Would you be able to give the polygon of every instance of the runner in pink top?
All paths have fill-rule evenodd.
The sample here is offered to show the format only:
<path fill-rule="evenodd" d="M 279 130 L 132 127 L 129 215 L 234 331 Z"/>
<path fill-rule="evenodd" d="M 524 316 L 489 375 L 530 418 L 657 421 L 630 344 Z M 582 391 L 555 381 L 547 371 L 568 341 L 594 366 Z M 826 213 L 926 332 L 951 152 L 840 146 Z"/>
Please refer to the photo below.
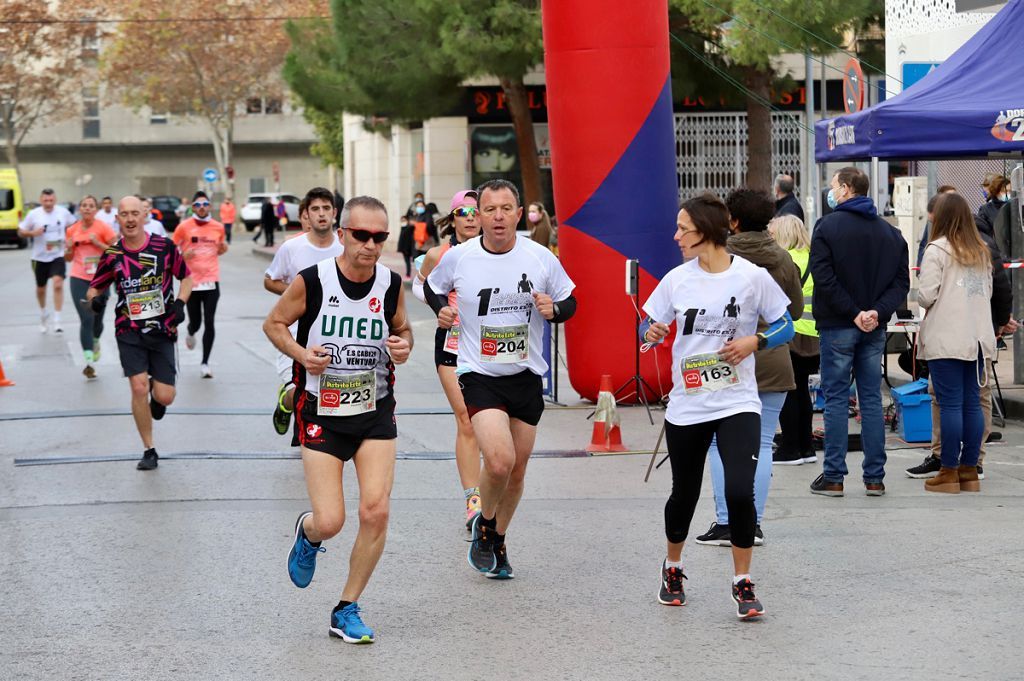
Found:
<path fill-rule="evenodd" d="M 71 263 L 70 285 L 72 297 L 80 319 L 80 342 L 84 353 L 85 365 L 83 375 L 90 379 L 95 378 L 96 372 L 93 365 L 100 357 L 100 339 L 103 329 L 103 313 L 94 313 L 92 308 L 85 300 L 88 289 L 102 255 L 107 248 L 115 243 L 118 237 L 110 225 L 97 218 L 98 204 L 94 196 L 86 196 L 79 204 L 80 220 L 68 228 L 65 235 L 66 243 L 64 259 Z"/>
<path fill-rule="evenodd" d="M 220 295 L 219 284 L 219 257 L 228 251 L 224 225 L 211 218 L 209 197 L 203 192 L 196 192 L 192 204 L 193 216 L 179 224 L 172 237 L 188 264 L 194 284 L 188 303 L 188 323 L 186 345 L 189 350 L 194 349 L 196 344 L 195 333 L 204 325 L 201 373 L 203 378 L 212 378 L 209 361 L 215 336 L 214 316 Z"/>

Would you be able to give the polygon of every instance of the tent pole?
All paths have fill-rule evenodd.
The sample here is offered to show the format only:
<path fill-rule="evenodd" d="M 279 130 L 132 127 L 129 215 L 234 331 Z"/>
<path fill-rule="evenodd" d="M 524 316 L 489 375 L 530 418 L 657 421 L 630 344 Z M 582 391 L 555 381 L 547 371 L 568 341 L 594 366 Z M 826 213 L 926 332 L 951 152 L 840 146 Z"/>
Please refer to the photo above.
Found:
<path fill-rule="evenodd" d="M 816 223 L 816 212 L 818 199 L 817 188 L 818 184 L 814 150 L 815 141 L 814 132 L 814 85 L 811 54 L 809 48 L 805 52 L 805 143 L 804 166 L 802 174 L 802 189 L 807 228 Z"/>
<path fill-rule="evenodd" d="M 879 174 L 879 161 L 877 157 L 872 157 L 870 164 L 870 187 L 871 199 L 881 215 L 881 208 L 878 204 L 880 195 L 878 184 Z"/>

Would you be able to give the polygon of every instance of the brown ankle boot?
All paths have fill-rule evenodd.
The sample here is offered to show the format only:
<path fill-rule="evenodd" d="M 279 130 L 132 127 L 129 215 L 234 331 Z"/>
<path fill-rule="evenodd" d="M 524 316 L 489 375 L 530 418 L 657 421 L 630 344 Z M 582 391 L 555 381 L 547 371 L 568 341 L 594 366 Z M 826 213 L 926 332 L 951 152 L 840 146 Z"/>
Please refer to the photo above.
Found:
<path fill-rule="evenodd" d="M 960 491 L 965 492 L 980 492 L 980 485 L 979 476 L 977 470 L 977 466 L 967 466 L 961 465 L 957 470 L 959 481 Z"/>
<path fill-rule="evenodd" d="M 941 466 L 939 473 L 935 477 L 925 480 L 925 491 L 957 494 L 961 491 L 959 474 L 957 468 Z"/>

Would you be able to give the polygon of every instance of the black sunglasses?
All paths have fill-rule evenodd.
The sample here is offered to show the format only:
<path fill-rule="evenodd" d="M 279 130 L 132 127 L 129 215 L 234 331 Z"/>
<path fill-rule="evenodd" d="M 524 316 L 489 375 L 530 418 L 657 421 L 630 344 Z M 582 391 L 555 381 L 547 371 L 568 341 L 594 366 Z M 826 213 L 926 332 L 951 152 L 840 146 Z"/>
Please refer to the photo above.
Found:
<path fill-rule="evenodd" d="M 367 230 L 346 228 L 349 233 L 358 241 L 365 243 L 372 239 L 375 244 L 380 244 L 385 242 L 389 236 L 389 232 L 372 232 Z"/>

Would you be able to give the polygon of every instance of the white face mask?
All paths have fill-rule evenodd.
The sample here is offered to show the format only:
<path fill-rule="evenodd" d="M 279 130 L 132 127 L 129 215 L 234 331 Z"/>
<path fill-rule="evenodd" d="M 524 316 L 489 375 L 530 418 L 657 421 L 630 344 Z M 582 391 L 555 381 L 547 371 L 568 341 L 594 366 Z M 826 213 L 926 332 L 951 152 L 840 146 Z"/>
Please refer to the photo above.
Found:
<path fill-rule="evenodd" d="M 539 222 L 542 217 L 540 213 L 531 210 L 528 214 L 528 221 L 535 223 Z"/>

